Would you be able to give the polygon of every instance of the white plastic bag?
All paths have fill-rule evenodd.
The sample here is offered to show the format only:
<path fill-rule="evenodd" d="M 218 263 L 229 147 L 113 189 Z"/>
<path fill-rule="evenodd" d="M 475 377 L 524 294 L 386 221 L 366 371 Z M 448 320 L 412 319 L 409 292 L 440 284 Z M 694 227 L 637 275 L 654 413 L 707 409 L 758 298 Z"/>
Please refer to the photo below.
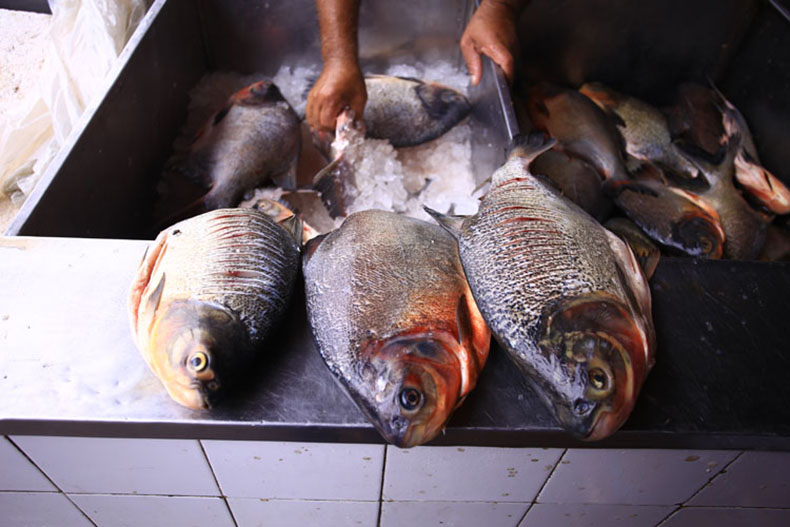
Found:
<path fill-rule="evenodd" d="M 49 0 L 52 13 L 47 54 L 40 76 L 38 93 L 33 91 L 16 114 L 11 114 L 5 123 L 0 123 L 0 192 L 20 206 L 66 140 L 74 125 L 85 109 L 100 93 L 104 86 L 104 79 L 145 13 L 152 0 Z"/>

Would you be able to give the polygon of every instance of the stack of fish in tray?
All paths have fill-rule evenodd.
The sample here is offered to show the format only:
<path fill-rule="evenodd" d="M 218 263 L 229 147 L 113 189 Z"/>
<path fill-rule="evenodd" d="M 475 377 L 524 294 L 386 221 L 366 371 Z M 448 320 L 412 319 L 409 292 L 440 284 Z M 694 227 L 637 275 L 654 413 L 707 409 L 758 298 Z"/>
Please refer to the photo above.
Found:
<path fill-rule="evenodd" d="M 788 204 L 775 190 L 782 187 L 759 165 L 742 116 L 718 94 L 715 100 L 726 133 L 723 145 L 716 136 L 711 154 L 698 157 L 677 149 L 669 131 L 646 118 L 650 107 L 592 84 L 579 91 L 539 84 L 529 92 L 529 107 L 533 125 L 540 130 L 516 140 L 505 164 L 496 170 L 474 216 L 459 216 L 427 209 L 436 224 L 382 210 L 365 210 L 348 215 L 339 227 L 321 235 L 279 203 L 263 200 L 252 208 L 234 208 L 245 193 L 267 178 L 292 187 L 300 145 L 299 119 L 270 80 L 240 90 L 206 125 L 181 166 L 203 178 L 207 192 L 176 215 L 187 218 L 164 229 L 143 259 L 130 294 L 131 331 L 145 359 L 176 401 L 193 409 L 213 407 L 255 361 L 265 359 L 267 341 L 286 312 L 301 265 L 309 321 L 317 348 L 332 374 L 386 441 L 405 448 L 433 440 L 475 385 L 488 356 L 492 335 L 528 379 L 564 428 L 578 438 L 596 440 L 612 435 L 627 419 L 653 362 L 656 347 L 647 279 L 655 265 L 650 239 L 696 256 L 754 257 L 758 238 L 764 236 L 768 213 L 752 209 L 733 184 L 735 178 L 766 210 L 781 213 Z M 331 213 L 343 216 L 346 201 L 353 198 L 353 165 L 344 153 L 347 135 L 365 130 L 398 145 L 431 141 L 462 120 L 472 108 L 464 96 L 446 87 L 417 80 L 373 77 L 375 88 L 363 120 L 342 114 L 331 151 L 334 160 L 314 178 Z M 617 221 L 607 224 L 623 238 L 600 225 L 613 211 L 612 201 L 644 230 L 623 235 Z M 690 138 L 699 133 L 698 122 L 685 120 L 681 111 L 672 121 Z"/>

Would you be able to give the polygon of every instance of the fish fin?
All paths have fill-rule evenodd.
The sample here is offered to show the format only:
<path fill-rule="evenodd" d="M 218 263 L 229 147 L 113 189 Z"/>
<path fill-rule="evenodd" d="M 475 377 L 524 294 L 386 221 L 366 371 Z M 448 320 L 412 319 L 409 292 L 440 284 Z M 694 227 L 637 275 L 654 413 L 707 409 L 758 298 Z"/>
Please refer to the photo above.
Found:
<path fill-rule="evenodd" d="M 302 255 L 303 263 L 307 264 L 318 247 L 324 239 L 330 233 L 325 233 L 311 238 L 308 242 L 303 245 L 302 250 Z"/>
<path fill-rule="evenodd" d="M 302 238 L 303 221 L 295 214 L 294 214 L 284 219 L 279 223 L 293 238 L 297 243 L 297 245 L 301 246 Z"/>
<path fill-rule="evenodd" d="M 146 303 L 146 308 L 152 312 L 154 312 L 158 307 L 160 303 L 166 280 L 166 274 L 163 272 L 158 284 L 152 292 L 148 296 Z"/>
<path fill-rule="evenodd" d="M 516 156 L 524 159 L 527 164 L 531 162 L 542 153 L 552 148 L 555 144 L 556 140 L 540 131 L 535 131 L 528 134 L 521 134 L 517 135 L 512 139 L 509 150 L 508 159 Z"/>
<path fill-rule="evenodd" d="M 611 219 L 604 224 L 604 227 L 619 237 L 624 242 L 628 245 L 640 266 L 645 276 L 648 280 L 652 277 L 659 262 L 660 258 L 660 251 L 639 226 L 629 219 L 620 217 Z"/>
<path fill-rule="evenodd" d="M 474 188 L 470 195 L 471 196 L 473 196 L 479 191 L 487 184 L 490 184 L 492 181 L 492 176 L 490 176 L 486 178 Z"/>
<path fill-rule="evenodd" d="M 468 301 L 465 294 L 460 296 L 456 310 L 456 321 L 458 328 L 458 340 L 461 345 L 466 346 L 468 350 L 473 348 L 472 343 L 474 334 L 474 330 L 468 308 Z"/>
<path fill-rule="evenodd" d="M 424 205 L 423 209 L 436 220 L 439 225 L 441 226 L 456 238 L 460 235 L 463 223 L 467 216 L 463 216 L 457 215 L 451 216 L 443 214 Z"/>
<path fill-rule="evenodd" d="M 407 81 L 415 82 L 419 84 L 426 84 L 424 80 L 418 78 L 407 76 L 396 76 L 395 78 Z"/>
<path fill-rule="evenodd" d="M 285 190 L 297 190 L 297 168 L 298 164 L 295 159 L 286 172 L 271 177 L 273 182 L 279 187 Z"/>
<path fill-rule="evenodd" d="M 623 191 L 629 191 L 653 197 L 659 197 L 658 193 L 647 185 L 636 181 L 618 181 L 609 179 L 604 181 L 602 184 L 603 191 L 608 196 L 616 199 Z"/>
<path fill-rule="evenodd" d="M 351 202 L 353 185 L 353 175 L 342 154 L 313 176 L 313 187 L 318 192 L 322 202 L 333 219 L 346 216 Z"/>
<path fill-rule="evenodd" d="M 226 117 L 230 110 L 233 104 L 228 104 L 216 113 L 212 122 L 212 126 L 216 126 Z M 199 132 L 199 135 L 202 135 L 203 131 Z"/>

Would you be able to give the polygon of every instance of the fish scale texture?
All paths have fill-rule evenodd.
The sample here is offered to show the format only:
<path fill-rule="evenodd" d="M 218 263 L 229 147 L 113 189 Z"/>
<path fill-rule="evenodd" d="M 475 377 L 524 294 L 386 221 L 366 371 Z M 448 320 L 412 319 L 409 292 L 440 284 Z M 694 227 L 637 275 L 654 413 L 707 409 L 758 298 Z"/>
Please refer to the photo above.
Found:
<path fill-rule="evenodd" d="M 171 300 L 187 298 L 225 305 L 239 315 L 253 340 L 264 337 L 285 311 L 298 272 L 299 260 L 298 246 L 285 229 L 260 212 L 249 209 L 220 209 L 178 223 L 167 230 L 166 246 L 151 283 L 158 283 L 158 272 L 167 273 L 161 306 Z"/>
<path fill-rule="evenodd" d="M 350 215 L 340 228 L 328 235 L 303 263 L 308 316 L 319 349 L 330 369 L 346 383 L 357 377 L 362 345 L 370 339 L 386 339 L 405 330 L 428 326 L 435 331 L 446 330 L 457 334 L 456 311 L 458 300 L 468 289 L 452 237 L 439 227 L 420 220 L 376 210 L 370 210 Z"/>
<path fill-rule="evenodd" d="M 472 291 L 489 326 L 511 352 L 517 353 L 524 360 L 539 360 L 538 333 L 545 309 L 556 301 L 595 291 L 607 291 L 619 298 L 628 298 L 617 277 L 616 261 L 604 229 L 578 207 L 532 177 L 526 170 L 522 159 L 513 156 L 492 178 L 492 187 L 481 203 L 478 213 L 466 221 L 459 236 L 459 251 Z"/>

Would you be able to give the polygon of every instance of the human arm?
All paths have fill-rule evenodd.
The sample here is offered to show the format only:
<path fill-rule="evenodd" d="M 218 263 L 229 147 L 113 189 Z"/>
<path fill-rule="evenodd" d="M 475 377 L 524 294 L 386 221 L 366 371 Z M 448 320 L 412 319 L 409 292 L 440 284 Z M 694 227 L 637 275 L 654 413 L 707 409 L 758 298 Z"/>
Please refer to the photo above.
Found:
<path fill-rule="evenodd" d="M 483 0 L 471 19 L 465 30 L 461 39 L 460 46 L 470 74 L 473 86 L 480 82 L 482 75 L 482 63 L 481 54 L 485 54 L 502 68 L 508 80 L 512 82 L 515 71 L 515 56 L 517 51 L 518 41 L 516 30 L 516 22 L 520 13 L 527 4 L 529 0 Z"/>
<path fill-rule="evenodd" d="M 346 107 L 351 108 L 358 117 L 362 117 L 367 97 L 363 76 L 359 66 L 357 36 L 359 12 L 359 0 L 316 0 L 321 42 L 321 51 L 323 62 L 323 68 L 318 80 L 308 94 L 306 109 L 306 119 L 311 128 L 318 131 L 334 131 L 337 116 Z"/>

